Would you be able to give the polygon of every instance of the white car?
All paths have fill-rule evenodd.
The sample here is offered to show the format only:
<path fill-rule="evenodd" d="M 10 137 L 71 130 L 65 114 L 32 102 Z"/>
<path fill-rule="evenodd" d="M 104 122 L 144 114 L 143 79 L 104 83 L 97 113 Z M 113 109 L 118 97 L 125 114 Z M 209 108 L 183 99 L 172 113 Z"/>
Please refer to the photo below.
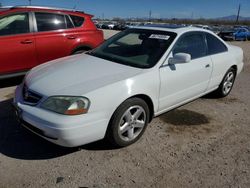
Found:
<path fill-rule="evenodd" d="M 14 105 L 21 122 L 28 129 L 47 140 L 62 146 L 73 147 L 82 145 L 102 139 L 106 137 L 114 144 L 121 147 L 132 144 L 140 138 L 152 118 L 207 94 L 213 92 L 219 97 L 224 97 L 229 94 L 233 86 L 235 78 L 241 71 L 243 67 L 243 52 L 241 48 L 227 44 L 211 32 L 203 29 L 186 27 L 180 28 L 141 27 L 126 30 L 113 37 L 94 50 L 85 54 L 81 54 L 52 61 L 32 69 L 26 76 L 22 84 L 17 87 L 14 100 Z"/>

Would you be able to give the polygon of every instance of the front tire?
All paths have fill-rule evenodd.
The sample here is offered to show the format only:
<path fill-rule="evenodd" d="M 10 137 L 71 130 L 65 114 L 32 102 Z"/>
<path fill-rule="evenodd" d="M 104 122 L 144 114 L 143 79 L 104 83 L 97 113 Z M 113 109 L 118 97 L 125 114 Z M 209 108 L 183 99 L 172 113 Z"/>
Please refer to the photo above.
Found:
<path fill-rule="evenodd" d="M 114 145 L 120 147 L 124 147 L 132 144 L 136 142 L 142 135 L 146 129 L 147 126 L 149 121 L 149 110 L 148 106 L 145 101 L 139 98 L 131 98 L 122 103 L 117 109 L 113 115 L 110 121 L 110 123 L 107 131 L 107 136 L 110 142 Z"/>
<path fill-rule="evenodd" d="M 233 87 L 236 76 L 236 70 L 234 68 L 230 68 L 225 75 L 218 89 L 213 92 L 213 95 L 214 93 L 216 97 L 221 98 L 226 97 L 231 91 Z"/>

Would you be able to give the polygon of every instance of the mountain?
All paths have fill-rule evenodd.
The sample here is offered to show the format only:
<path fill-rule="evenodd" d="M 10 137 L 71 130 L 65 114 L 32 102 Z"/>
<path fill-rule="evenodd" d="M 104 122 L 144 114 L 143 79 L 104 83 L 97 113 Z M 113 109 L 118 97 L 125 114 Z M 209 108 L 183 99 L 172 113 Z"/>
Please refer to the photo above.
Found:
<path fill-rule="evenodd" d="M 215 19 L 227 21 L 236 20 L 237 19 L 237 15 L 229 15 L 231 16 L 227 16 L 218 18 Z M 239 16 L 239 20 L 243 21 L 247 21 L 245 20 L 250 21 L 250 17 L 245 17 Z"/>

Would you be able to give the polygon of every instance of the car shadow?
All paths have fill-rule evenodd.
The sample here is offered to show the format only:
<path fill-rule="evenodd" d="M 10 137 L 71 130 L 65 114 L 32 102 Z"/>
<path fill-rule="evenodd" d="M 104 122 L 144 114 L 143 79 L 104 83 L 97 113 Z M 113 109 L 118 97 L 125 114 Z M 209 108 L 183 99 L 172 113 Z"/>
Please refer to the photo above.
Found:
<path fill-rule="evenodd" d="M 66 148 L 55 145 L 49 142 L 30 132 L 24 128 L 19 124 L 14 111 L 12 108 L 11 103 L 12 99 L 0 102 L 0 153 L 6 156 L 13 158 L 27 160 L 39 160 L 56 158 L 65 155 L 78 151 L 78 148 Z"/>
<path fill-rule="evenodd" d="M 18 85 L 21 83 L 24 77 L 25 76 L 18 76 L 18 77 L 3 79 L 4 80 L 0 80 L 0 88 L 4 88 Z"/>
<path fill-rule="evenodd" d="M 11 104 L 13 99 L 11 99 L 0 102 L 0 153 L 6 156 L 17 159 L 30 160 L 39 160 L 52 159 L 82 150 L 98 151 L 101 150 L 112 150 L 117 148 L 111 145 L 105 140 L 98 141 L 93 143 L 78 147 L 72 148 L 61 147 L 47 141 L 32 133 L 25 128 L 20 125 L 17 119 L 13 108 Z"/>

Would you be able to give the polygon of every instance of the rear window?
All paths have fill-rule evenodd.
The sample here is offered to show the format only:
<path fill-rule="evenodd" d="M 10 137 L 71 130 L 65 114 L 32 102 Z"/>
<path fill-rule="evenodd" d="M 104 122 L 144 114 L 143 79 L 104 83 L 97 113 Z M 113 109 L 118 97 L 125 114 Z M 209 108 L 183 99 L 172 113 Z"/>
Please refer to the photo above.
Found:
<path fill-rule="evenodd" d="M 63 29 L 66 29 L 66 25 L 64 15 L 49 13 L 35 13 L 35 14 L 37 25 L 38 32 L 47 31 Z"/>
<path fill-rule="evenodd" d="M 81 27 L 82 26 L 84 22 L 84 18 L 82 17 L 70 15 L 71 18 L 75 27 Z"/>
<path fill-rule="evenodd" d="M 225 52 L 227 51 L 227 47 L 218 39 L 214 36 L 210 34 L 207 33 L 206 36 L 208 48 L 208 55 L 211 55 Z"/>

